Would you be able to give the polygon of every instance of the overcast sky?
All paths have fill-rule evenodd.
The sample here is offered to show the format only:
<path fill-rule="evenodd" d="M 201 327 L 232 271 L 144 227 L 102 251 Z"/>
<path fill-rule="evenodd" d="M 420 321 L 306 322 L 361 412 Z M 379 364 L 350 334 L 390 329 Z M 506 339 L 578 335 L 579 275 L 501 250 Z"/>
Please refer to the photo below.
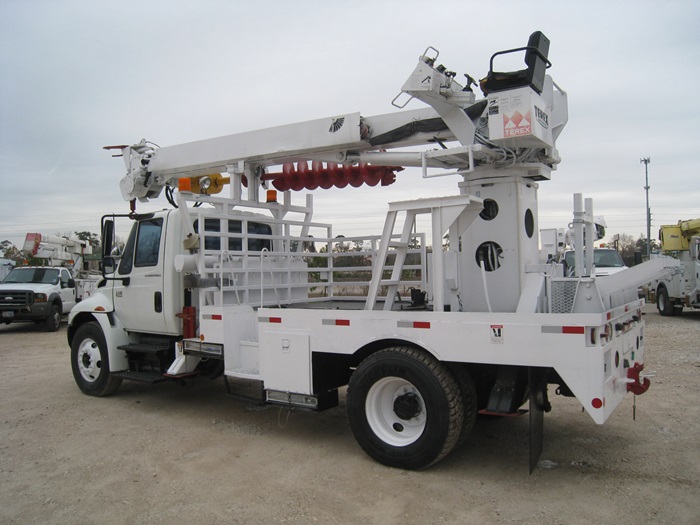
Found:
<path fill-rule="evenodd" d="M 682 1 L 463 1 L 238 1 L 232 0 L 122 1 L 0 0 L 0 240 L 8 239 L 20 246 L 27 232 L 53 234 L 87 230 L 98 233 L 101 214 L 128 211 L 117 186 L 125 171 L 121 159 L 113 159 L 101 146 L 139 142 L 143 137 L 162 146 L 357 111 L 366 117 L 393 111 L 392 101 L 427 46 L 435 46 L 448 69 L 480 78 L 486 74 L 492 52 L 525 45 L 531 32 L 541 29 L 550 40 L 551 76 L 569 96 L 569 121 L 557 143 L 562 162 L 550 181 L 540 183 L 540 228 L 563 227 L 571 220 L 573 192 L 594 198 L 594 214 L 605 216 L 609 234 L 628 233 L 636 237 L 646 232 L 644 167 L 639 158 L 650 157 L 649 176 L 653 239 L 660 225 L 700 216 L 699 137 L 700 35 L 700 1 Z M 424 180 L 412 169 L 390 187 L 315 191 L 316 220 L 341 219 L 335 234 L 380 233 L 388 201 L 456 193 L 457 177 Z M 163 197 L 138 209 L 144 211 L 169 206 Z"/>

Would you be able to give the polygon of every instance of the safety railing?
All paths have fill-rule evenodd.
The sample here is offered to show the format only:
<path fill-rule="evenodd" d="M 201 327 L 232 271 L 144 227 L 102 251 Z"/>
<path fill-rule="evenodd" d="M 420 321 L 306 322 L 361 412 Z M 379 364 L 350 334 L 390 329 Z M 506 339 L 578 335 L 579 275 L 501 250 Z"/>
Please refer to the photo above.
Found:
<path fill-rule="evenodd" d="M 390 255 L 381 268 L 376 268 L 380 236 L 343 237 L 333 235 L 331 225 L 301 220 L 281 219 L 243 212 L 237 213 L 218 213 L 214 210 L 201 210 L 192 214 L 195 219 L 195 229 L 200 237 L 197 256 L 200 287 L 200 303 L 219 306 L 241 304 L 255 306 L 278 306 L 329 301 L 365 301 L 369 290 L 373 271 L 380 271 L 388 277 L 393 269 L 393 260 Z M 399 296 L 410 297 L 410 288 L 427 289 L 426 254 L 425 234 L 417 233 L 412 235 L 402 269 Z"/>

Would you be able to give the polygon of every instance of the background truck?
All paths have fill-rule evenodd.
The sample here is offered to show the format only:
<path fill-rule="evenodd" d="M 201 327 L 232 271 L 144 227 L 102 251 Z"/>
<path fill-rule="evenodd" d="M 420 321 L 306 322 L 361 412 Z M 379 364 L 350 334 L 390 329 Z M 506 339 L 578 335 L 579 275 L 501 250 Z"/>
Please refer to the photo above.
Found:
<path fill-rule="evenodd" d="M 543 256 L 550 260 L 554 260 L 562 264 L 565 276 L 571 276 L 575 274 L 576 258 L 576 252 L 574 242 L 573 223 L 568 229 L 558 228 L 540 229 L 540 238 Z M 614 274 L 627 268 L 620 254 L 616 249 L 607 247 L 599 247 L 593 249 L 593 260 L 588 262 L 593 267 L 592 276 L 601 277 Z M 596 216 L 594 220 L 594 240 L 598 241 L 605 237 L 606 222 L 602 216 Z M 580 264 L 585 267 L 584 262 L 587 256 L 587 250 L 584 249 Z"/>
<path fill-rule="evenodd" d="M 83 256 L 91 251 L 90 245 L 85 241 L 32 233 L 26 235 L 23 251 L 24 257 L 43 260 L 47 266 L 30 266 L 13 268 L 0 284 L 0 323 L 8 324 L 18 321 L 31 321 L 44 324 L 47 331 L 55 331 L 59 329 L 62 316 L 69 313 L 78 301 L 89 296 L 96 287 L 98 275 L 90 275 L 81 269 Z"/>
<path fill-rule="evenodd" d="M 651 288 L 654 293 L 658 311 L 662 316 L 681 315 L 684 307 L 700 308 L 700 218 L 690 220 L 680 220 L 676 225 L 664 225 L 660 227 L 659 236 L 662 254 L 667 256 L 672 255 L 680 261 L 680 269 L 671 275 L 653 282 Z"/>
<path fill-rule="evenodd" d="M 339 391 L 347 387 L 346 408 L 351 429 L 363 451 L 382 464 L 416 470 L 436 463 L 469 438 L 477 413 L 517 416 L 528 403 L 530 423 L 530 468 L 535 467 L 542 448 L 543 413 L 550 410 L 547 385 L 556 385 L 556 393 L 576 397 L 595 422 L 603 424 L 628 393 L 644 394 L 650 381 L 641 375 L 644 365 L 644 321 L 636 288 L 665 270 L 664 261 L 653 261 L 602 279 L 594 278 L 592 258 L 584 258 L 581 247 L 594 245 L 593 201 L 575 195 L 572 228 L 578 250 L 573 276 L 564 276 L 562 264 L 540 260 L 537 221 L 537 185 L 549 180 L 560 159 L 554 143 L 567 122 L 567 95 L 547 76 L 549 40 L 537 31 L 525 47 L 493 54 L 488 74 L 479 84 L 486 97 L 477 101 L 469 75 L 465 86 L 455 81 L 456 73 L 437 63 L 438 51 L 428 47 L 401 90 L 428 107 L 373 116 L 352 113 L 162 148 L 148 142 L 110 147 L 123 157 L 127 172 L 119 186 L 131 212 L 102 217 L 103 253 L 108 257 L 119 220 L 134 222 L 119 257 L 105 259 L 106 276 L 94 294 L 72 309 L 67 333 L 75 382 L 86 395 L 103 396 L 114 393 L 125 380 L 149 382 L 223 376 L 230 391 L 255 384 L 259 402 L 318 411 L 339 405 Z M 436 171 L 456 176 L 455 194 L 389 203 L 382 233 L 358 237 L 339 237 L 330 224 L 314 222 L 312 194 L 301 205 L 292 201 L 293 191 L 392 184 L 403 167 L 421 168 L 427 185 Z M 524 52 L 525 70 L 504 72 L 494 71 L 494 60 L 503 53 Z M 157 198 L 163 190 L 174 209 L 138 214 L 135 202 Z M 361 208 L 351 195 L 347 205 Z"/>

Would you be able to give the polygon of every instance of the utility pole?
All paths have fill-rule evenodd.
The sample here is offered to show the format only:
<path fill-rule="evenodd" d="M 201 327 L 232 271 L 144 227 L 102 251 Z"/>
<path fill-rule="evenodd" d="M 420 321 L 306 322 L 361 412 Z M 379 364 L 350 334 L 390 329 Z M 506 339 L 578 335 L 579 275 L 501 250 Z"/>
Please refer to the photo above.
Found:
<path fill-rule="evenodd" d="M 640 163 L 643 163 L 645 166 L 645 186 L 644 188 L 646 192 L 646 213 L 647 221 L 646 244 L 647 248 L 646 253 L 648 258 L 650 257 L 651 249 L 650 231 L 651 221 L 651 214 L 649 206 L 649 190 L 650 188 L 648 180 L 648 164 L 650 163 L 650 159 L 651 158 L 648 157 L 640 159 Z"/>

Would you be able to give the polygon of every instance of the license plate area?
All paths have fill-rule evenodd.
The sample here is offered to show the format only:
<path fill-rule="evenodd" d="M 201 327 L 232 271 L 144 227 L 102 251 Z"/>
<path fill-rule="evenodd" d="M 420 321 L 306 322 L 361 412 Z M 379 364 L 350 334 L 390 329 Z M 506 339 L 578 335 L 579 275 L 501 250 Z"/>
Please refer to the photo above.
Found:
<path fill-rule="evenodd" d="M 14 312 L 12 311 L 3 311 L 1 317 L 4 318 L 13 318 L 14 316 Z"/>

